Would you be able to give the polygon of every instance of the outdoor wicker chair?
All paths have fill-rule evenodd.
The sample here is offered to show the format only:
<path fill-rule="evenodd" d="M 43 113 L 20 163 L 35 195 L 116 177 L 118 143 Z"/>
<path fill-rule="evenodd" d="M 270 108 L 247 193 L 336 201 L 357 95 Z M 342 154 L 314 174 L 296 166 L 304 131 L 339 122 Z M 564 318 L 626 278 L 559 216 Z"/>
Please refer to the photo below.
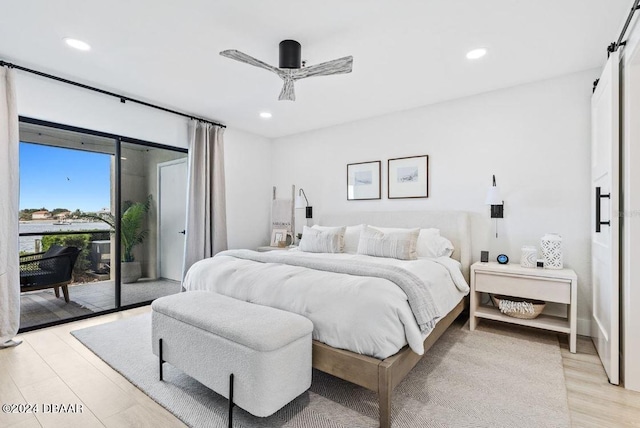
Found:
<path fill-rule="evenodd" d="M 68 284 L 71 283 L 73 268 L 80 251 L 77 247 L 64 247 L 57 245 L 53 245 L 45 252 L 20 256 L 20 284 L 21 292 L 40 290 L 50 288 L 54 288 L 55 295 L 59 298 L 59 288 L 62 288 L 65 301 L 69 302 Z"/>

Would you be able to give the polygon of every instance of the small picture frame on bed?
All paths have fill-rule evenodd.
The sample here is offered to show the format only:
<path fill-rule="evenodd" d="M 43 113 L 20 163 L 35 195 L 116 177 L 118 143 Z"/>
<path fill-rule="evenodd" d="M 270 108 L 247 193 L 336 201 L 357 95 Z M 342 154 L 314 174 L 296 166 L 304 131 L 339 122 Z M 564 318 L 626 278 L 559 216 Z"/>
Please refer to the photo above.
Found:
<path fill-rule="evenodd" d="M 428 198 L 428 155 L 417 156 L 389 159 L 388 162 L 388 199 L 407 198 Z"/>
<path fill-rule="evenodd" d="M 347 200 L 368 200 L 381 199 L 381 161 L 371 161 L 369 162 L 354 163 L 347 165 Z"/>
<path fill-rule="evenodd" d="M 287 238 L 288 230 L 286 229 L 273 229 L 272 232 L 270 246 L 276 247 L 283 246 L 285 246 L 281 243 L 285 243 Z"/>

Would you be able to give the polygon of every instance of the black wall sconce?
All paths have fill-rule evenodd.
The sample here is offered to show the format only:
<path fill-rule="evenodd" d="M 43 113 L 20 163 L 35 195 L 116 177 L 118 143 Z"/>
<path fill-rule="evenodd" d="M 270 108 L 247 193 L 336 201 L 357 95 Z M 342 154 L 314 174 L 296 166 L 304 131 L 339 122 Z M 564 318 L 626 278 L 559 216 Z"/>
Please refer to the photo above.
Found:
<path fill-rule="evenodd" d="M 486 204 L 491 206 L 491 218 L 495 220 L 495 235 L 498 239 L 498 228 L 497 219 L 503 218 L 504 212 L 504 202 L 501 197 L 499 189 L 496 184 L 495 174 L 493 177 L 492 185 L 488 190 L 486 198 L 485 203 Z"/>
<path fill-rule="evenodd" d="M 309 206 L 309 202 L 303 189 L 301 187 L 296 198 L 295 205 L 295 209 L 300 209 L 305 208 L 305 218 L 308 219 L 312 218 L 312 208 L 313 207 Z M 303 199 L 304 196 L 304 201 Z"/>
<path fill-rule="evenodd" d="M 491 218 L 503 218 L 503 214 L 504 202 L 501 197 L 499 189 L 496 184 L 495 174 L 493 177 L 493 182 L 487 193 L 485 204 L 491 205 Z"/>

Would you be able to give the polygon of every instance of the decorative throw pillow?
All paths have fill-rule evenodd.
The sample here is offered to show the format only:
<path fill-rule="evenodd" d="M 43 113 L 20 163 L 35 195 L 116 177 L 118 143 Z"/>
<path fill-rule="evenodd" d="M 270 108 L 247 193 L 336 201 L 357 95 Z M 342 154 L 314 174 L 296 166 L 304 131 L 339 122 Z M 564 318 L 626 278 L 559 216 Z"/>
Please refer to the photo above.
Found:
<path fill-rule="evenodd" d="M 301 251 L 318 253 L 339 253 L 343 252 L 344 246 L 344 241 L 345 227 L 328 228 L 325 230 L 320 230 L 304 226 L 303 231 L 302 238 L 299 244 L 299 248 Z"/>
<path fill-rule="evenodd" d="M 386 233 L 371 227 L 365 226 L 361 233 L 358 248 L 358 254 L 370 255 L 370 256 L 394 258 L 402 260 L 416 260 L 417 256 L 416 251 L 417 241 L 420 229 L 411 229 L 390 231 Z"/>
<path fill-rule="evenodd" d="M 440 230 L 436 228 L 424 228 L 426 229 L 421 229 L 418 237 L 416 250 L 418 258 L 427 258 L 450 257 L 454 249 L 453 243 L 440 235 Z M 406 232 L 410 231 L 413 229 L 401 228 L 386 228 L 371 226 L 371 227 L 384 233 L 405 231 Z"/>
<path fill-rule="evenodd" d="M 351 226 L 347 226 L 345 230 L 344 237 L 344 245 L 343 252 L 353 254 L 357 253 L 358 246 L 361 232 L 364 226 L 362 223 L 361 225 Z M 330 227 L 317 225 L 313 225 L 312 229 L 316 229 L 321 231 L 325 231 L 335 229 L 335 227 Z"/>

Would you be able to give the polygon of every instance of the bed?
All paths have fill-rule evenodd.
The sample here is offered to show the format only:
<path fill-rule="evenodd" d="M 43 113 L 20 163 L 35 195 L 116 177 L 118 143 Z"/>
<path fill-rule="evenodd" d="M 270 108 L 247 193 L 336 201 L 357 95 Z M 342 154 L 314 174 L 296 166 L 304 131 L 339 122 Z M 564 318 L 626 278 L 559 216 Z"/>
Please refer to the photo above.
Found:
<path fill-rule="evenodd" d="M 313 367 L 376 392 L 379 398 L 380 427 L 391 427 L 391 396 L 393 390 L 464 309 L 470 262 L 469 227 L 468 214 L 460 212 L 421 211 L 417 212 L 358 212 L 323 216 L 319 223 L 327 225 L 349 225 L 366 224 L 384 227 L 438 228 L 454 245 L 455 249 L 449 260 L 402 261 L 374 258 L 377 265 L 399 266 L 438 285 L 438 291 L 433 297 L 434 309 L 441 315 L 437 323 L 426 328 L 418 323 L 404 293 L 396 283 L 383 278 L 350 275 L 340 270 L 342 266 L 360 263 L 367 268 L 370 256 L 340 254 L 322 255 L 291 251 L 262 255 L 245 250 L 224 254 L 199 262 L 191 268 L 183 284 L 186 290 L 209 290 L 247 301 L 275 307 L 305 315 L 314 322 Z M 330 263 L 330 268 L 317 270 L 317 263 Z M 439 286 L 446 281 L 452 282 L 444 287 Z M 314 268 L 309 270 L 307 264 L 312 264 Z"/>

